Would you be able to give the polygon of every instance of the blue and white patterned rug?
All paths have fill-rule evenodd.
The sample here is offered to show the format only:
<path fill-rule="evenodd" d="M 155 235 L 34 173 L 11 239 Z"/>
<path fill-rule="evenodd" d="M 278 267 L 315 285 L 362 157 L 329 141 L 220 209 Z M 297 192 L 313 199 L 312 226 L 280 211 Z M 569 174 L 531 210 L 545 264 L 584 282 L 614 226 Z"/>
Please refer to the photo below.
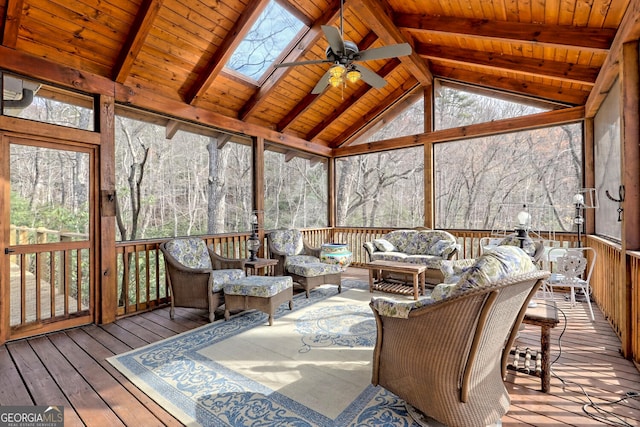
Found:
<path fill-rule="evenodd" d="M 110 362 L 142 390 L 187 426 L 339 426 L 417 426 L 408 415 L 403 401 L 382 388 L 371 386 L 371 360 L 376 331 L 375 322 L 368 304 L 371 298 L 366 283 L 345 279 L 342 294 L 338 294 L 336 286 L 326 286 L 312 291 L 309 300 L 301 294 L 295 296 L 293 312 L 283 303 L 275 317 L 273 326 L 268 326 L 266 315 L 256 310 L 232 317 L 229 321 L 222 320 L 130 352 L 109 358 Z"/>

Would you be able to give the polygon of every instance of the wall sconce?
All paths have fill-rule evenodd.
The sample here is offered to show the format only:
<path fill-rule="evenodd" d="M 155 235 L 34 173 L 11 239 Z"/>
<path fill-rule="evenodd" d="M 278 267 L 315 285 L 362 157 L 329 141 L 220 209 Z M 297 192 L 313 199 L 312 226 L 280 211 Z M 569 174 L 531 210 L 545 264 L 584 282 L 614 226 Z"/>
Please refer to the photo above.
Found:
<path fill-rule="evenodd" d="M 258 228 L 258 218 L 255 210 L 252 215 L 251 222 L 251 234 L 246 243 L 248 250 L 250 254 L 249 261 L 257 261 L 257 254 L 261 245 L 260 239 L 257 234 Z"/>

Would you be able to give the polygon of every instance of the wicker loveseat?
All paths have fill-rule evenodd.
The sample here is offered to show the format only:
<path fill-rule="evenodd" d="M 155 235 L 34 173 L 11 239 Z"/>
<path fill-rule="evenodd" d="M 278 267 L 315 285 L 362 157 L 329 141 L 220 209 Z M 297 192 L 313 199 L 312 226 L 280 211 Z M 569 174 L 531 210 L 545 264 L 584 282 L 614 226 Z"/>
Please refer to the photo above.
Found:
<path fill-rule="evenodd" d="M 503 382 L 508 356 L 529 301 L 549 272 L 539 270 L 519 247 L 502 247 L 480 257 L 461 277 L 457 283 L 435 286 L 431 296 L 413 302 L 399 301 L 386 297 L 372 299 L 371 305 L 377 325 L 377 337 L 372 366 L 372 383 L 388 389 L 406 402 L 410 414 L 416 414 L 452 426 L 485 426 L 499 421 L 509 408 L 510 399 Z"/>
<path fill-rule="evenodd" d="M 455 236 L 443 230 L 418 229 L 407 229 L 405 230 L 394 230 L 381 237 L 370 242 L 365 242 L 364 245 L 369 261 L 381 260 L 403 262 L 415 264 L 426 265 L 427 269 L 425 276 L 425 282 L 432 284 L 437 284 L 443 282 L 443 276 L 441 272 L 441 262 L 455 257 L 459 251 Z M 408 279 L 395 273 L 385 273 L 385 278 L 407 280 Z"/>

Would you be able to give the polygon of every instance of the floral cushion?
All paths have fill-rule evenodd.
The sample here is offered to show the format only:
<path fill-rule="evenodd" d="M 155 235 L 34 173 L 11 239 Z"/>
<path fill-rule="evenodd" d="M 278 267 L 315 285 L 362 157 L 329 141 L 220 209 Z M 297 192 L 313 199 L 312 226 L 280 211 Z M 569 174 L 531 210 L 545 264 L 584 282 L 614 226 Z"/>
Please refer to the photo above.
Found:
<path fill-rule="evenodd" d="M 186 267 L 191 268 L 208 269 L 212 268 L 211 260 L 205 242 L 202 238 L 181 238 L 168 241 L 165 245 L 165 247 L 170 254 L 180 263 Z"/>
<path fill-rule="evenodd" d="M 373 242 L 377 250 L 384 252 L 392 252 L 396 250 L 395 246 L 392 243 L 385 239 L 374 239 Z"/>
<path fill-rule="evenodd" d="M 537 267 L 533 263 L 530 256 L 517 246 L 504 245 L 496 248 L 480 257 L 474 265 L 466 272 L 461 277 L 454 292 L 463 292 L 466 290 L 486 285 L 490 283 L 495 282 L 510 276 L 528 273 L 533 271 L 537 271 Z"/>
<path fill-rule="evenodd" d="M 533 257 L 536 251 L 536 246 L 534 241 L 527 235 L 524 239 L 521 239 L 515 234 L 509 234 L 503 239 L 499 242 L 499 246 L 506 245 L 512 246 L 521 247 L 521 240 L 522 240 L 522 249 L 531 257 Z"/>
<path fill-rule="evenodd" d="M 475 264 L 476 260 L 477 259 L 471 258 L 467 259 L 455 260 L 444 260 L 441 262 L 440 269 L 443 274 L 444 278 L 443 283 L 448 284 L 453 283 L 457 283 L 461 276 Z"/>
<path fill-rule="evenodd" d="M 337 274 L 342 272 L 341 267 L 337 264 L 330 264 L 324 263 L 317 261 L 319 262 L 300 264 L 291 264 L 287 266 L 287 271 L 290 273 L 305 277 L 313 277 L 325 275 L 330 274 Z"/>
<path fill-rule="evenodd" d="M 423 297 L 417 300 L 411 301 L 400 301 L 385 297 L 381 297 L 377 298 L 373 298 L 372 301 L 373 306 L 379 314 L 389 317 L 408 318 L 410 311 L 427 305 L 433 302 L 429 297 Z"/>
<path fill-rule="evenodd" d="M 213 270 L 211 274 L 212 274 L 213 278 L 213 292 L 218 292 L 222 290 L 225 284 L 243 279 L 246 275 L 244 270 L 240 269 L 222 269 L 220 270 Z"/>
<path fill-rule="evenodd" d="M 392 252 L 397 252 L 404 253 L 408 255 L 433 255 L 446 258 L 457 248 L 457 242 L 454 236 L 443 230 L 394 230 L 383 236 L 383 239 L 391 243 L 395 248 Z"/>
<path fill-rule="evenodd" d="M 296 229 L 287 229 L 285 230 L 277 230 L 270 233 L 269 238 L 273 248 L 280 252 L 284 253 L 288 256 L 301 254 L 304 250 L 303 237 L 301 231 Z"/>
<path fill-rule="evenodd" d="M 224 293 L 231 295 L 242 295 L 260 297 L 264 297 L 264 298 L 273 296 L 284 290 L 293 286 L 293 282 L 291 277 L 287 276 L 269 277 L 271 276 L 249 276 L 243 278 L 238 281 L 224 285 Z"/>
<path fill-rule="evenodd" d="M 290 265 L 301 264 L 307 264 L 316 263 L 320 261 L 319 258 L 309 255 L 294 255 L 292 256 L 288 256 L 286 259 L 285 264 L 285 268 L 289 267 Z"/>

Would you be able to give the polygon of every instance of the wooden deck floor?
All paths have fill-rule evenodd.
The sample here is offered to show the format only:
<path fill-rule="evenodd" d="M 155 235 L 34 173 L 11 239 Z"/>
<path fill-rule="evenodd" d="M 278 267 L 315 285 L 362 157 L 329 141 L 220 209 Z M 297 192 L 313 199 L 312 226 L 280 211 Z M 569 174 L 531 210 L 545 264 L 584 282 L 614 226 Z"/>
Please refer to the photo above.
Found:
<path fill-rule="evenodd" d="M 208 323 L 204 312 L 178 309 L 175 321 L 169 321 L 168 309 L 161 309 L 100 326 L 92 325 L 29 339 L 11 342 L 0 348 L 0 405 L 65 405 L 65 426 L 152 426 L 156 425 L 179 426 L 179 422 L 133 385 L 107 362 L 106 358 Z M 628 393 L 640 393 L 640 374 L 633 364 L 619 356 L 619 341 L 600 312 L 596 309 L 596 322 L 589 322 L 585 305 L 571 308 L 561 302 L 561 307 L 567 316 L 552 333 L 552 358 L 561 355 L 553 366 L 554 374 L 549 395 L 541 392 L 539 379 L 521 374 L 508 373 L 507 384 L 512 401 L 510 411 L 503 419 L 503 426 L 541 426 L 637 425 L 640 418 L 640 398 L 629 397 L 612 405 Z M 528 325 L 519 338 L 519 345 L 537 348 L 539 344 L 539 328 Z M 367 270 L 349 269 L 345 276 L 366 279 Z M 607 423 L 589 417 L 584 411 L 606 417 Z M 593 401 L 598 407 L 584 407 Z M 561 335 L 561 352 L 557 341 Z"/>

